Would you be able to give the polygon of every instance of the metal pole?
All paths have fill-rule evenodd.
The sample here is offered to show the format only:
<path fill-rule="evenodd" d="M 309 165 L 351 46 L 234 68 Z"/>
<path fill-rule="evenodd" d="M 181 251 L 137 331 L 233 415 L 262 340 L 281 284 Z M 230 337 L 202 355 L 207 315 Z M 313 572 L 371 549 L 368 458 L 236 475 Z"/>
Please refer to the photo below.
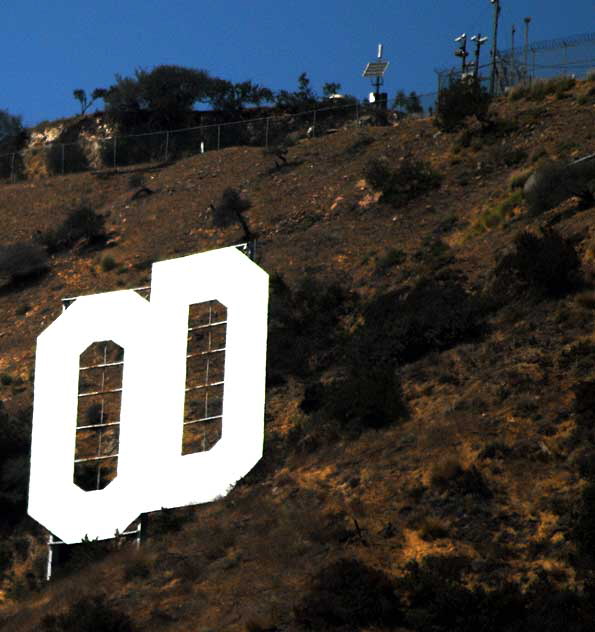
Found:
<path fill-rule="evenodd" d="M 65 155 L 64 144 L 61 144 L 61 172 L 63 176 L 65 172 Z"/>
<path fill-rule="evenodd" d="M 51 579 L 52 571 L 53 547 L 53 538 L 50 533 L 48 540 L 48 558 L 46 570 L 46 581 L 49 581 Z"/>
<path fill-rule="evenodd" d="M 265 148 L 268 148 L 269 132 L 270 117 L 268 117 L 266 118 L 265 137 Z"/>
<path fill-rule="evenodd" d="M 524 60 L 525 78 L 527 78 L 529 74 L 528 71 L 528 59 L 529 37 L 529 25 L 531 21 L 531 17 L 524 17 L 525 28 L 525 32 L 524 53 Z"/>
<path fill-rule="evenodd" d="M 167 162 L 168 158 L 169 137 L 169 131 L 166 132 L 165 149 L 165 162 Z"/>
<path fill-rule="evenodd" d="M 15 164 L 15 153 L 13 152 L 11 156 L 11 174 L 10 179 L 13 184 L 16 181 Z"/>
<path fill-rule="evenodd" d="M 117 167 L 117 138 L 115 135 L 113 138 L 113 164 L 115 170 Z"/>
<path fill-rule="evenodd" d="M 312 132 L 312 136 L 314 137 L 316 133 L 315 131 L 316 125 L 316 110 L 314 110 L 313 113 L 313 117 Z"/>
<path fill-rule="evenodd" d="M 479 76 L 479 70 L 480 50 L 482 45 L 487 41 L 488 37 L 482 37 L 480 32 L 478 34 L 472 37 L 471 40 L 476 42 L 475 56 L 474 71 L 474 77 L 477 79 Z"/>
<path fill-rule="evenodd" d="M 217 149 L 219 150 L 221 147 L 221 142 L 220 144 L 221 138 L 221 125 L 218 125 L 217 132 Z"/>
<path fill-rule="evenodd" d="M 490 93 L 493 97 L 495 90 L 495 82 L 497 70 L 497 45 L 498 25 L 501 8 L 500 5 L 500 0 L 490 0 L 494 7 L 493 41 L 492 44 L 492 64 L 490 82 Z"/>

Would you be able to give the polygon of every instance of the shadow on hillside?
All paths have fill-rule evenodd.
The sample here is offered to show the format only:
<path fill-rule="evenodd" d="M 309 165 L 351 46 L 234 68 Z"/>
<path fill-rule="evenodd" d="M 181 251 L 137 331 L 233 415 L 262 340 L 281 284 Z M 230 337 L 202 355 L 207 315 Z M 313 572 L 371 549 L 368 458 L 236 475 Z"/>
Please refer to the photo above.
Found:
<path fill-rule="evenodd" d="M 0 285 L 0 296 L 6 296 L 12 293 L 16 293 L 27 289 L 35 285 L 40 282 L 42 278 L 46 276 L 50 271 L 49 267 L 42 270 L 38 270 L 30 274 L 14 278 Z"/>

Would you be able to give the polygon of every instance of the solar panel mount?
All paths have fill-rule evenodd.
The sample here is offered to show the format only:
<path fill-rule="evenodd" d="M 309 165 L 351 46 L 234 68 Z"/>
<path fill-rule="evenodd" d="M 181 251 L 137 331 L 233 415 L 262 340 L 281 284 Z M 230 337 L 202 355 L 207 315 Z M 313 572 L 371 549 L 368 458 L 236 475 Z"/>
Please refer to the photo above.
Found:
<path fill-rule="evenodd" d="M 388 67 L 389 63 L 388 61 L 374 61 L 367 64 L 362 76 L 365 77 L 383 77 Z"/>

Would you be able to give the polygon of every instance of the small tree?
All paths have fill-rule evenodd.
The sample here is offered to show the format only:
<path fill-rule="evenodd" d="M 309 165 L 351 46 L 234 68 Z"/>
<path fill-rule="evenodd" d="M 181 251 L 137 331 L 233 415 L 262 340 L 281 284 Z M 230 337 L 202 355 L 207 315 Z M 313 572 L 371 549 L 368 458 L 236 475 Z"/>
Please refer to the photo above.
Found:
<path fill-rule="evenodd" d="M 92 92 L 90 100 L 87 96 L 85 90 L 81 89 L 74 89 L 73 94 L 74 98 L 80 103 L 81 107 L 81 115 L 84 115 L 86 112 L 96 100 L 100 98 L 104 98 L 107 93 L 107 90 L 102 88 L 97 88 Z"/>
<path fill-rule="evenodd" d="M 22 117 L 10 114 L 7 110 L 0 109 L 0 146 L 4 145 L 7 141 L 17 138 L 23 132 Z"/>
<path fill-rule="evenodd" d="M 335 82 L 326 82 L 323 86 L 323 94 L 325 98 L 328 98 L 335 94 L 339 92 L 341 88 L 341 83 Z"/>
<path fill-rule="evenodd" d="M 298 111 L 312 107 L 316 102 L 316 97 L 310 86 L 310 80 L 306 72 L 302 72 L 298 78 L 298 89 L 295 93 L 282 90 L 276 94 L 275 99 L 276 105 L 283 108 Z"/>
<path fill-rule="evenodd" d="M 271 90 L 265 87 L 255 84 L 250 81 L 235 83 L 220 79 L 212 80 L 211 87 L 209 93 L 209 99 L 213 108 L 229 112 L 238 112 L 242 110 L 244 106 L 251 103 L 258 106 L 263 102 L 269 102 L 273 100 L 273 94 Z"/>
<path fill-rule="evenodd" d="M 242 227 L 246 241 L 251 241 L 253 236 L 243 215 L 244 212 L 251 208 L 251 203 L 249 199 L 242 197 L 239 191 L 233 188 L 226 188 L 223 193 L 220 202 L 215 206 L 211 204 L 213 224 L 215 227 L 224 228 L 238 222 Z"/>

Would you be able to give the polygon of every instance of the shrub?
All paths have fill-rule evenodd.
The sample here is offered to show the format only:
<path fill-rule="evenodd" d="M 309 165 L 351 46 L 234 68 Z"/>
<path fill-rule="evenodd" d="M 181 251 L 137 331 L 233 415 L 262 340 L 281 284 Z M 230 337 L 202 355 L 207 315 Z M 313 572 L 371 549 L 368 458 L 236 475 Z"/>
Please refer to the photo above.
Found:
<path fill-rule="evenodd" d="M 246 241 L 250 241 L 253 236 L 242 214 L 251 207 L 251 203 L 249 199 L 242 197 L 239 191 L 233 188 L 226 188 L 223 193 L 220 202 L 215 206 L 211 205 L 213 226 L 221 228 L 225 228 L 237 222 L 241 225 L 243 230 Z"/>
<path fill-rule="evenodd" d="M 491 208 L 483 212 L 478 219 L 479 226 L 485 230 L 496 227 L 512 217 L 515 210 L 523 205 L 524 201 L 522 191 L 517 189 L 511 193 L 503 200 Z"/>
<path fill-rule="evenodd" d="M 405 627 L 414 631 L 457 632 L 554 632 L 567 629 L 576 632 L 587 632 L 592 629 L 593 607 L 592 589 L 586 580 L 584 592 L 556 588 L 545 572 L 540 572 L 538 580 L 533 582 L 524 593 L 518 585 L 505 581 L 498 581 L 495 589 L 487 591 L 481 585 L 473 591 L 466 586 L 461 574 L 471 566 L 467 557 L 451 556 L 427 556 L 420 562 L 413 561 L 407 564 L 405 574 L 395 582 L 399 591 L 407 596 L 408 607 L 405 613 Z"/>
<path fill-rule="evenodd" d="M 101 267 L 103 271 L 107 272 L 112 270 L 116 268 L 118 264 L 117 263 L 115 259 L 110 255 L 106 255 L 108 256 L 103 257 L 101 261 Z"/>
<path fill-rule="evenodd" d="M 406 258 L 406 254 L 402 250 L 398 249 L 390 249 L 377 261 L 376 268 L 376 272 L 380 274 L 385 273 L 389 269 L 395 266 L 402 264 Z"/>
<path fill-rule="evenodd" d="M 18 242 L 13 244 L 0 247 L 0 276 L 9 282 L 14 283 L 36 277 L 47 271 L 49 267 L 47 256 L 43 247 L 38 244 L 31 242 Z"/>
<path fill-rule="evenodd" d="M 400 599 L 395 593 L 392 581 L 384 572 L 369 567 L 355 559 L 341 559 L 320 570 L 313 578 L 310 590 L 300 601 L 294 610 L 296 621 L 307 630 L 320 630 L 338 628 L 346 625 L 350 629 L 372 626 L 396 626 L 402 621 L 402 611 Z"/>
<path fill-rule="evenodd" d="M 484 331 L 484 304 L 477 296 L 469 294 L 456 279 L 424 278 L 408 291 L 393 291 L 373 299 L 364 310 L 365 323 L 355 333 L 352 343 L 356 358 L 371 354 L 384 358 L 390 358 L 398 365 L 413 362 L 429 352 L 444 350 L 462 342 L 476 337 Z"/>
<path fill-rule="evenodd" d="M 580 259 L 572 243 L 559 235 L 553 228 L 541 228 L 541 237 L 529 232 L 522 232 L 515 238 L 513 251 L 503 257 L 495 268 L 493 289 L 498 296 L 505 298 L 528 292 L 538 298 L 550 298 L 562 296 L 578 288 L 582 281 L 580 266 Z"/>
<path fill-rule="evenodd" d="M 441 490 L 446 490 L 463 495 L 468 494 L 474 495 L 484 499 L 490 499 L 493 495 L 484 477 L 478 469 L 474 466 L 468 469 L 464 469 L 456 460 L 447 460 L 434 466 L 431 475 L 431 484 L 435 487 Z"/>
<path fill-rule="evenodd" d="M 323 414 L 338 422 L 340 431 L 356 434 L 370 428 L 381 428 L 406 417 L 408 412 L 403 393 L 400 378 L 395 364 L 391 362 L 381 363 L 373 360 L 364 354 L 356 365 L 353 361 L 349 367 L 347 377 L 339 380 L 328 387 L 325 396 L 326 403 L 323 409 Z"/>
<path fill-rule="evenodd" d="M 9 414 L 0 401 L 0 512 L 2 516 L 3 526 L 15 524 L 24 516 L 26 506 L 29 470 L 29 459 L 31 428 L 31 412 L 28 408 L 15 415 Z"/>
<path fill-rule="evenodd" d="M 350 307 L 353 303 L 353 296 L 336 284 L 326 284 L 311 277 L 304 278 L 294 290 L 290 289 L 278 274 L 271 279 L 269 331 L 267 353 L 268 383 L 279 383 L 284 381 L 289 374 L 304 377 L 323 366 L 327 366 L 337 344 L 342 338 L 340 323 L 341 318 L 350 311 Z"/>
<path fill-rule="evenodd" d="M 513 101 L 525 98 L 529 100 L 539 101 L 543 100 L 546 96 L 555 94 L 561 96 L 576 85 L 575 79 L 571 77 L 557 77 L 549 79 L 538 79 L 534 80 L 529 83 L 523 83 L 513 87 L 508 94 L 508 98 Z"/>
<path fill-rule="evenodd" d="M 590 380 L 581 381 L 574 385 L 574 408 L 577 436 L 584 440 L 586 440 L 595 445 L 595 381 Z"/>
<path fill-rule="evenodd" d="M 444 131 L 450 132 L 460 128 L 467 116 L 474 116 L 481 121 L 485 121 L 491 100 L 490 96 L 477 80 L 459 80 L 439 92 L 435 121 L 436 125 Z"/>
<path fill-rule="evenodd" d="M 577 547 L 577 552 L 589 566 L 593 566 L 595 559 L 595 481 L 591 478 L 588 482 L 587 486 L 583 489 L 578 509 L 576 513 L 574 523 L 572 529 L 572 538 L 575 542 Z"/>
<path fill-rule="evenodd" d="M 595 161 L 591 160 L 569 165 L 563 162 L 549 161 L 540 166 L 524 185 L 524 195 L 527 200 L 530 212 L 534 215 L 540 214 L 556 206 L 571 196 L 579 196 L 582 206 L 587 207 L 593 203 L 595 190 Z"/>
<path fill-rule="evenodd" d="M 76 602 L 66 611 L 57 615 L 47 615 L 43 617 L 41 624 L 41 631 L 48 632 L 133 632 L 134 628 L 131 619 L 125 614 L 111 607 L 107 604 L 104 596 L 91 598 L 86 597 Z"/>
<path fill-rule="evenodd" d="M 396 207 L 400 206 L 440 186 L 443 177 L 434 171 L 429 163 L 422 161 L 416 161 L 406 158 L 400 164 L 396 171 L 391 170 L 384 160 L 372 159 L 366 166 L 365 177 L 373 188 L 382 192 L 381 200 Z"/>
<path fill-rule="evenodd" d="M 421 538 L 426 541 L 430 541 L 447 537 L 449 532 L 447 527 L 444 522 L 433 517 L 429 516 L 424 518 L 420 526 L 419 530 Z"/>
<path fill-rule="evenodd" d="M 51 254 L 69 249 L 78 241 L 83 240 L 90 245 L 103 242 L 107 236 L 104 230 L 105 217 L 97 213 L 86 204 L 82 204 L 70 211 L 64 222 L 57 228 L 48 231 L 41 236 L 41 240 Z"/>

